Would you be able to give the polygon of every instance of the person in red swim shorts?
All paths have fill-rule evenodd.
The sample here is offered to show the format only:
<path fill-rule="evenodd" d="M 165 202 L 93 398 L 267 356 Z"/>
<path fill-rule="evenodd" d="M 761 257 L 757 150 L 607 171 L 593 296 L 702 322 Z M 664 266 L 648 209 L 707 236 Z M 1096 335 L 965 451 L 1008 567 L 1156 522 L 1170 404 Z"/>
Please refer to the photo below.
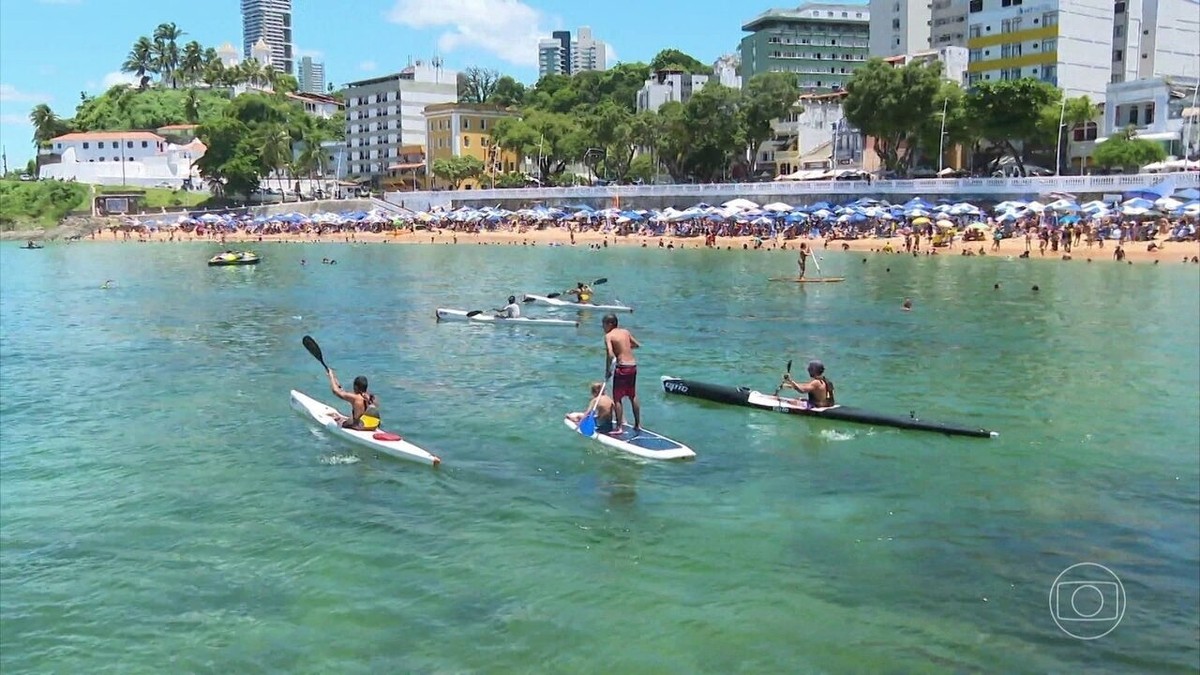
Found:
<path fill-rule="evenodd" d="M 617 433 L 624 429 L 624 399 L 629 397 L 633 413 L 635 433 L 641 430 L 640 405 L 636 391 L 636 382 L 637 366 L 633 350 L 642 346 L 628 330 L 618 327 L 618 318 L 613 314 L 607 314 L 602 321 L 605 335 L 606 357 L 606 378 L 612 376 L 612 395 L 615 406 Z"/>

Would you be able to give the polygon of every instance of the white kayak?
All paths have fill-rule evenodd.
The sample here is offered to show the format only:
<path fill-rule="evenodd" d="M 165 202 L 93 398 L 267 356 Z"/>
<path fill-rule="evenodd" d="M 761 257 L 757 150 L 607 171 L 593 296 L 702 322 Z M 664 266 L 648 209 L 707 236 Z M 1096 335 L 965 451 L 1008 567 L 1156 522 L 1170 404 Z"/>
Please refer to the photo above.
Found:
<path fill-rule="evenodd" d="M 486 312 L 469 317 L 466 310 L 439 308 L 436 311 L 436 317 L 438 321 L 464 321 L 482 323 L 507 324 L 527 326 L 548 326 L 575 327 L 579 326 L 579 321 L 558 319 L 526 317 L 509 318 L 496 316 L 492 313 Z"/>
<path fill-rule="evenodd" d="M 631 425 L 626 424 L 622 433 L 617 435 L 595 432 L 589 438 L 606 446 L 643 458 L 661 460 L 695 458 L 695 452 L 690 448 L 676 441 L 646 429 L 635 431 Z M 564 416 L 564 424 L 578 434 L 578 424 Z"/>
<path fill-rule="evenodd" d="M 580 303 L 563 299 L 531 294 L 524 294 L 524 299 L 535 304 L 557 307 L 569 307 L 581 310 L 591 310 L 615 312 L 634 312 L 633 308 L 625 305 L 607 305 L 588 303 Z"/>
<path fill-rule="evenodd" d="M 363 431 L 343 428 L 334 416 L 337 411 L 333 408 L 293 389 L 290 393 L 291 406 L 312 421 L 328 430 L 332 434 L 362 447 L 377 451 L 395 458 L 435 466 L 441 463 L 440 458 L 413 444 L 402 439 L 397 435 L 382 431 Z"/>

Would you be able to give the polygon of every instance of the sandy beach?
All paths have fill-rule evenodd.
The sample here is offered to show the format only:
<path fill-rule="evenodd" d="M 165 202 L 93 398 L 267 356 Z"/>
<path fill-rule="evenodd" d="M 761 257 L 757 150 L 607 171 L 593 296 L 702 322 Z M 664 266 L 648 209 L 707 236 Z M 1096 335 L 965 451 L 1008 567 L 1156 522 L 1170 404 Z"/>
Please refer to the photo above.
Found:
<path fill-rule="evenodd" d="M 217 237 L 192 235 L 182 231 L 141 233 L 103 232 L 80 241 L 136 241 L 167 243 L 173 241 L 202 241 L 228 245 L 277 242 L 298 243 L 372 243 L 418 245 L 552 245 L 571 246 L 571 233 L 563 229 L 530 230 L 524 232 L 492 231 L 477 233 L 446 230 L 401 230 L 391 233 L 300 234 L 254 235 L 238 233 Z M 826 251 L 849 251 L 887 255 L 904 255 L 904 237 L 825 241 L 821 239 L 763 240 L 759 249 L 756 237 L 718 237 L 716 248 L 730 250 L 795 250 L 803 240 L 820 256 Z M 587 231 L 574 233 L 575 246 L 633 246 L 668 250 L 704 248 L 704 237 L 641 236 L 637 235 L 619 236 L 598 232 Z M 1148 250 L 1151 242 L 1138 242 L 1125 245 L 1125 263 L 1178 264 L 1200 254 L 1200 242 L 1158 242 L 1156 250 Z M 1026 251 L 1024 238 L 1003 239 L 998 249 L 994 249 L 992 240 L 965 242 L 956 239 L 950 247 L 931 248 L 923 239 L 919 255 L 943 255 L 964 256 L 964 250 L 978 256 L 1019 256 Z M 1062 250 L 1039 255 L 1036 238 L 1032 244 L 1031 260 L 1053 260 L 1063 262 L 1113 263 L 1116 241 L 1105 241 L 1103 247 L 1082 243 L 1068 254 Z"/>

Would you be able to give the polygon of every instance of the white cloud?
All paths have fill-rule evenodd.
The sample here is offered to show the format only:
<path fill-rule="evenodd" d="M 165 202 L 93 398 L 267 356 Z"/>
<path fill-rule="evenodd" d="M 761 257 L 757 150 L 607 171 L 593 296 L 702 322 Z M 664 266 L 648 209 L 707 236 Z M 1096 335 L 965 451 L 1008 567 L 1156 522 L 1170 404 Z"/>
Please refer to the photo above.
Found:
<path fill-rule="evenodd" d="M 47 94 L 32 92 L 25 92 L 12 85 L 0 83 L 0 102 L 11 103 L 41 103 L 50 101 L 53 97 Z"/>
<path fill-rule="evenodd" d="M 29 119 L 25 116 L 17 114 L 0 114 L 0 124 L 9 125 L 30 125 Z"/>
<path fill-rule="evenodd" d="M 550 32 L 540 26 L 548 19 L 539 10 L 518 0 L 398 0 L 385 17 L 391 22 L 417 29 L 444 28 L 438 40 L 439 51 L 451 52 L 461 49 L 475 49 L 490 53 L 510 64 L 529 67 L 538 65 L 537 44 L 540 37 Z"/>
<path fill-rule="evenodd" d="M 132 85 L 136 85 L 140 83 L 139 78 L 134 74 L 117 71 L 113 71 L 106 74 L 103 78 L 101 84 L 104 90 L 120 84 Z"/>
<path fill-rule="evenodd" d="M 377 66 L 376 62 L 372 60 L 368 60 L 360 63 L 358 67 L 362 71 L 367 72 L 371 72 L 376 70 Z"/>

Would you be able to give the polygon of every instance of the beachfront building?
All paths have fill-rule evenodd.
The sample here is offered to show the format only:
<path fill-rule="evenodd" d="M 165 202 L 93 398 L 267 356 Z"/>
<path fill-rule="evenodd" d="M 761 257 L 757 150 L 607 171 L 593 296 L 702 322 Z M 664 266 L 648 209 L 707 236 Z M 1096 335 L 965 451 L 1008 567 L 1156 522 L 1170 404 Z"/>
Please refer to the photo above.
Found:
<path fill-rule="evenodd" d="M 261 40 L 268 46 L 270 56 L 268 60 L 258 59 L 264 65 L 270 62 L 278 71 L 295 75 L 293 56 L 292 15 L 292 0 L 242 0 L 241 5 L 243 21 L 243 55 L 247 58 L 254 56 L 253 51 L 255 45 Z"/>
<path fill-rule="evenodd" d="M 427 106 L 458 101 L 457 72 L 443 69 L 440 60 L 429 62 L 417 61 L 400 72 L 346 84 L 346 141 L 348 149 L 348 175 L 362 177 L 376 184 L 387 172 L 389 166 L 398 163 L 402 149 L 411 146 L 426 147 L 426 123 L 423 111 Z"/>
<path fill-rule="evenodd" d="M 713 79 L 722 85 L 731 88 L 740 89 L 742 86 L 742 79 L 740 75 L 740 55 L 736 53 L 724 54 L 716 60 L 713 65 Z"/>
<path fill-rule="evenodd" d="M 519 116 L 517 111 L 493 105 L 483 104 L 447 103 L 427 106 L 424 112 L 427 128 L 428 149 L 424 167 L 436 187 L 451 188 L 433 175 L 433 165 L 436 160 L 471 155 L 484 163 L 485 178 L 464 181 L 462 189 L 478 189 L 482 186 L 490 186 L 492 178 L 501 174 L 519 171 L 523 160 L 518 153 L 500 148 L 492 140 L 491 133 L 496 123 L 500 120 Z"/>
<path fill-rule="evenodd" d="M 569 75 L 585 71 L 603 71 L 607 69 L 607 47 L 605 43 L 594 38 L 590 28 L 585 26 L 578 29 L 577 35 L 573 38 L 570 31 L 553 31 L 550 38 L 539 39 L 538 48 L 539 78 L 552 74 Z"/>
<path fill-rule="evenodd" d="M 287 94 L 287 98 L 302 106 L 307 114 L 324 119 L 330 119 L 345 107 L 343 103 L 332 97 L 324 94 L 299 92 Z"/>
<path fill-rule="evenodd" d="M 1119 83 L 1140 79 L 1180 76 L 1195 78 L 1200 75 L 1200 3 L 1196 0 L 1114 0 L 1113 9 L 1112 82 Z"/>
<path fill-rule="evenodd" d="M 846 169 L 861 167 L 864 144 L 863 136 L 845 119 L 843 104 L 846 91 L 827 93 L 802 95 L 796 105 L 804 111 L 792 114 L 772 124 L 775 132 L 774 149 L 759 148 L 758 167 L 773 166 L 777 175 L 788 175 L 797 171 L 835 168 Z"/>
<path fill-rule="evenodd" d="M 869 54 L 870 13 L 865 5 L 807 3 L 795 9 L 771 9 L 755 17 L 742 26 L 742 30 L 750 33 L 741 40 L 740 48 L 743 85 L 756 74 L 767 72 L 787 72 L 795 74 L 802 90 L 811 93 L 842 90 L 855 69 L 864 64 Z"/>
<path fill-rule="evenodd" d="M 1101 55 L 1113 55 L 1114 0 L 1058 0 L 1017 2 L 1013 0 L 970 0 L 968 12 L 969 84 L 988 81 L 1036 78 L 1062 87 L 1069 96 L 1089 95 L 1093 100 L 1102 101 L 1112 72 L 1111 61 Z"/>
<path fill-rule="evenodd" d="M 207 148 L 197 139 L 181 145 L 172 143 L 158 134 L 146 131 L 116 131 L 112 132 L 84 132 L 70 133 L 51 139 L 48 146 L 39 153 L 39 179 L 71 180 L 83 183 L 107 185 L 133 185 L 148 187 L 163 185 L 182 187 L 185 182 L 199 184 L 199 177 L 193 166 Z"/>
<path fill-rule="evenodd" d="M 883 58 L 952 46 L 966 46 L 966 19 L 969 0 L 870 0 L 870 56 Z"/>
<path fill-rule="evenodd" d="M 1133 128 L 1139 138 L 1161 143 L 1169 156 L 1184 157 L 1193 155 L 1200 150 L 1200 111 L 1197 107 L 1197 80 L 1156 78 L 1110 83 L 1106 92 L 1103 127 L 1095 140 L 1096 146 L 1129 128 Z"/>
<path fill-rule="evenodd" d="M 303 56 L 300 62 L 297 78 L 299 92 L 322 95 L 326 93 L 325 68 L 324 63 L 316 62 L 309 56 Z"/>
<path fill-rule="evenodd" d="M 895 67 L 902 67 L 909 63 L 925 63 L 938 62 L 942 64 L 944 79 L 966 87 L 969 64 L 969 51 L 964 47 L 945 47 L 935 50 L 926 50 L 908 54 L 902 54 L 883 59 Z"/>
<path fill-rule="evenodd" d="M 638 111 L 656 111 L 664 104 L 671 101 L 686 103 L 691 97 L 693 93 L 703 88 L 712 79 L 709 75 L 695 74 L 680 70 L 660 70 L 651 74 L 637 94 L 636 99 L 636 107 Z"/>

